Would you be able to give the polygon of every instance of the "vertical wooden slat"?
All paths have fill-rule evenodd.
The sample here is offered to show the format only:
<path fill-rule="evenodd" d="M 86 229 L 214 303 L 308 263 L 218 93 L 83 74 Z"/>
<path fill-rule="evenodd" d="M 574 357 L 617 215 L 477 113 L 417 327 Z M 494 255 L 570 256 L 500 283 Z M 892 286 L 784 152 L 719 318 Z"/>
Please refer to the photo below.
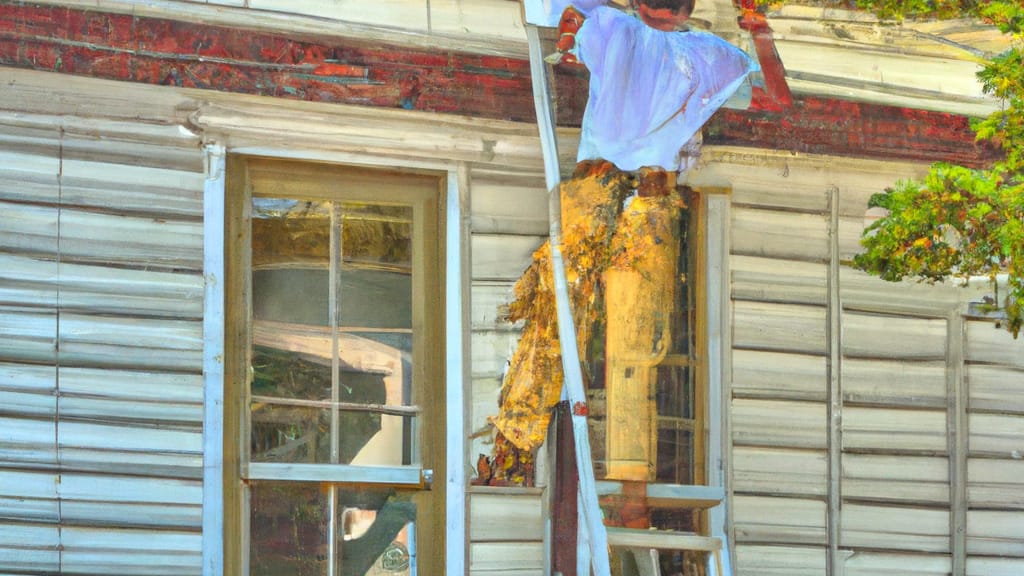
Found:
<path fill-rule="evenodd" d="M 225 152 L 222 146 L 211 144 L 206 146 L 207 171 L 204 189 L 203 208 L 204 269 L 205 287 L 203 329 L 204 415 L 203 426 L 203 505 L 202 576 L 219 576 L 223 574 L 224 562 L 224 404 L 225 300 L 225 245 Z"/>
<path fill-rule="evenodd" d="M 842 566 L 845 559 L 839 553 L 841 521 L 841 506 L 842 406 L 841 367 L 842 351 L 841 332 L 842 304 L 840 296 L 839 211 L 839 189 L 833 186 L 829 192 L 830 225 L 829 230 L 830 262 L 827 282 L 828 310 L 827 334 L 828 338 L 828 465 L 828 497 L 827 520 L 828 549 L 829 557 L 826 567 L 828 576 L 840 576 L 843 572 Z"/>
<path fill-rule="evenodd" d="M 952 555 L 952 576 L 965 576 L 967 555 L 967 478 L 968 438 L 967 423 L 968 391 L 964 377 L 965 351 L 965 322 L 959 311 L 955 311 L 947 317 L 947 339 L 946 378 L 948 399 L 947 410 L 947 432 L 949 458 L 950 548 Z"/>
<path fill-rule="evenodd" d="M 446 320 L 445 334 L 446 344 L 446 435 L 447 453 L 445 477 L 446 501 L 445 523 L 446 527 L 446 570 L 448 574 L 465 574 L 468 566 L 468 533 L 466 451 L 465 432 L 469 409 L 465 393 L 470 377 L 470 354 L 469 347 L 470 321 L 470 275 L 466 267 L 471 260 L 469 236 L 470 232 L 470 188 L 469 173 L 466 165 L 459 165 L 458 169 L 449 172 L 447 181 L 446 216 Z"/>

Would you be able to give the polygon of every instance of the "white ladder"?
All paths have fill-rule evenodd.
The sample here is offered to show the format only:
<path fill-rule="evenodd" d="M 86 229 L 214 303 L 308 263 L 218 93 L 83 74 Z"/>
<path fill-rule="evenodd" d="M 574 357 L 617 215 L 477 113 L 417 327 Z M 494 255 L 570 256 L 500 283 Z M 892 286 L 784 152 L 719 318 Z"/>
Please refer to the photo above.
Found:
<path fill-rule="evenodd" d="M 546 66 L 538 28 L 532 24 L 526 24 L 534 99 L 545 173 L 545 180 L 549 193 L 549 233 L 564 380 L 563 399 L 568 400 L 571 412 L 579 486 L 579 502 L 593 576 L 611 576 L 609 545 L 628 549 L 634 554 L 641 576 L 660 576 L 657 549 L 706 551 L 714 558 L 714 576 L 724 576 L 721 557 L 723 546 L 721 537 L 679 532 L 605 528 L 598 499 L 598 489 L 594 477 L 587 421 L 586 398 L 561 248 L 560 172 L 555 125 Z M 688 486 L 680 487 L 701 492 L 696 498 L 706 500 L 704 507 L 719 505 L 723 498 L 722 487 Z M 693 495 L 685 495 L 680 500 L 692 501 Z"/>

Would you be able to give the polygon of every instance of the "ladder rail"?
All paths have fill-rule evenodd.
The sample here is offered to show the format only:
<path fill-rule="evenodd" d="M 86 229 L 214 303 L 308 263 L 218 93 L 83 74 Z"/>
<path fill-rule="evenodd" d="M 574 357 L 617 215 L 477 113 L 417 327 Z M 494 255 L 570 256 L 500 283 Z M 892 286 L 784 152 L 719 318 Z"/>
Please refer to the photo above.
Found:
<path fill-rule="evenodd" d="M 607 542 L 607 535 L 598 501 L 592 463 L 586 414 L 586 399 L 583 387 L 582 373 L 561 248 L 561 207 L 559 187 L 560 177 L 556 135 L 547 76 L 539 32 L 536 26 L 528 24 L 526 29 L 529 46 L 531 78 L 545 172 L 545 180 L 549 190 L 549 231 L 552 267 L 554 279 L 559 338 L 564 378 L 564 393 L 571 407 L 582 516 L 587 528 L 587 538 L 590 550 L 591 565 L 594 576 L 610 576 L 610 559 Z"/>

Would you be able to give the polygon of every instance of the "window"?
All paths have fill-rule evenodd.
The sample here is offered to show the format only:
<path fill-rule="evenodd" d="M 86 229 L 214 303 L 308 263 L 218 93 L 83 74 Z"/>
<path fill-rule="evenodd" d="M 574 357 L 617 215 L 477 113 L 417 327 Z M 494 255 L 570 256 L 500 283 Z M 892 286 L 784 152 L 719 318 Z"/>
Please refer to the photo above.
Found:
<path fill-rule="evenodd" d="M 234 156 L 227 165 L 227 344 L 226 463 L 225 543 L 227 574 L 341 576 L 372 574 L 442 574 L 444 488 L 430 489 L 432 470 L 444 471 L 443 285 L 441 177 L 425 174 Z"/>

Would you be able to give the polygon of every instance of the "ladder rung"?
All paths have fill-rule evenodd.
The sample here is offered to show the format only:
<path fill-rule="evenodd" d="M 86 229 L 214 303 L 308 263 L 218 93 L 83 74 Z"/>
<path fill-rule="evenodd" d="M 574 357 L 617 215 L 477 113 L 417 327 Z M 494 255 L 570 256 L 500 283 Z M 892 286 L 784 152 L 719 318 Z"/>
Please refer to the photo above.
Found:
<path fill-rule="evenodd" d="M 722 550 L 722 540 L 716 537 L 703 536 L 688 532 L 656 530 L 633 529 L 616 527 L 607 527 L 608 544 L 611 546 L 679 550 L 694 550 L 712 552 Z"/>

